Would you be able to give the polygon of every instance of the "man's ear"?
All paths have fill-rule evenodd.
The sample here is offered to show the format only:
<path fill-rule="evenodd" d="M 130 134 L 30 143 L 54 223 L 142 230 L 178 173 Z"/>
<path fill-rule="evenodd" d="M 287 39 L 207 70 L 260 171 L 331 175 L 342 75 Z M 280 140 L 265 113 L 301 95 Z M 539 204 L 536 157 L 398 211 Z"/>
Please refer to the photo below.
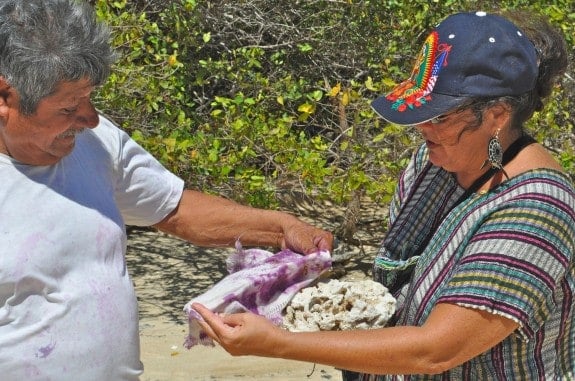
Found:
<path fill-rule="evenodd" d="M 8 112 L 10 107 L 9 105 L 12 100 L 13 99 L 9 99 L 13 96 L 13 89 L 8 83 L 3 76 L 0 76 L 0 117 L 5 117 Z"/>

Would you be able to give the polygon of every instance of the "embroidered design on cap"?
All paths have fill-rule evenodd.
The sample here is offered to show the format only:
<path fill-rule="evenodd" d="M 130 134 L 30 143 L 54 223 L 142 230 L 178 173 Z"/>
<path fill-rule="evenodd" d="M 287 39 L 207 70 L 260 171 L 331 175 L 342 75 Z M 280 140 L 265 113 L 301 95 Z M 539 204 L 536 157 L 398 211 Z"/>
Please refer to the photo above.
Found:
<path fill-rule="evenodd" d="M 452 46 L 441 42 L 440 44 L 438 34 L 435 30 L 427 38 L 422 48 L 410 77 L 399 85 L 385 97 L 393 103 L 391 107 L 398 112 L 402 112 L 416 108 L 430 101 L 432 97 L 431 95 L 441 69 L 448 64 L 447 59 Z"/>

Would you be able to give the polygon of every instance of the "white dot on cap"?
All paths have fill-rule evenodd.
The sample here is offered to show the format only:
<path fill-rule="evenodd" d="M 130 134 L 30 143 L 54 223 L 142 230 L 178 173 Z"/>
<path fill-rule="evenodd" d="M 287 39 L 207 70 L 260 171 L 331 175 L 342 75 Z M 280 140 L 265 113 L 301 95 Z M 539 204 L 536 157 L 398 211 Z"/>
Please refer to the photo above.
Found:
<path fill-rule="evenodd" d="M 487 15 L 487 13 L 483 11 L 480 11 L 476 12 L 476 15 L 480 17 L 483 17 Z"/>
<path fill-rule="evenodd" d="M 490 37 L 489 40 L 489 42 L 493 43 L 497 42 L 496 41 L 494 37 Z"/>
<path fill-rule="evenodd" d="M 521 37 L 524 35 L 520 32 L 522 31 L 517 31 L 517 35 Z"/>
<path fill-rule="evenodd" d="M 447 37 L 450 39 L 451 39 L 455 38 L 455 34 L 451 34 Z"/>

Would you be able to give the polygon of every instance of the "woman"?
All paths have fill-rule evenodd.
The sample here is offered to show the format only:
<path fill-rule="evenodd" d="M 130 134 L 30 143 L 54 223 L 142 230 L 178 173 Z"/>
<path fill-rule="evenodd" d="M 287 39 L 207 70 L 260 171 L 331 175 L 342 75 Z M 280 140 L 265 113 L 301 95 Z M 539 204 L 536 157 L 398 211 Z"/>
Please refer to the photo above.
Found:
<path fill-rule="evenodd" d="M 321 363 L 349 370 L 344 372 L 345 380 L 398 379 L 439 379 L 468 380 L 491 379 L 527 380 L 570 379 L 575 377 L 575 322 L 574 309 L 575 193 L 571 181 L 548 152 L 525 133 L 522 125 L 538 110 L 567 65 L 565 44 L 560 35 L 541 19 L 526 19 L 524 14 L 504 17 L 481 12 L 453 14 L 438 25 L 427 38 L 411 77 L 387 95 L 373 101 L 374 110 L 391 123 L 415 126 L 425 140 L 402 175 L 391 209 L 391 226 L 375 260 L 374 277 L 392 290 L 400 305 L 389 328 L 365 331 L 292 333 L 281 330 L 250 313 L 218 317 L 199 305 L 195 306 L 205 319 L 204 329 L 231 354 L 277 357 Z"/>

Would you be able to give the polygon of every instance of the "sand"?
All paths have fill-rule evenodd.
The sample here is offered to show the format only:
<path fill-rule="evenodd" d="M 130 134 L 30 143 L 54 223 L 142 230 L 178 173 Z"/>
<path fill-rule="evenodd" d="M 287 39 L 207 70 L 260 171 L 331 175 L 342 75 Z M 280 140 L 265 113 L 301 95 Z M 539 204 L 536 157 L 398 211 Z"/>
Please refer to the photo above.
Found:
<path fill-rule="evenodd" d="M 142 359 L 145 369 L 142 381 L 235 380 L 330 380 L 341 380 L 341 373 L 335 368 L 288 360 L 262 358 L 250 356 L 232 357 L 219 346 L 213 347 L 196 346 L 188 350 L 181 345 L 187 332 L 187 325 L 178 325 L 164 319 L 143 319 L 140 324 L 141 332 Z"/>

